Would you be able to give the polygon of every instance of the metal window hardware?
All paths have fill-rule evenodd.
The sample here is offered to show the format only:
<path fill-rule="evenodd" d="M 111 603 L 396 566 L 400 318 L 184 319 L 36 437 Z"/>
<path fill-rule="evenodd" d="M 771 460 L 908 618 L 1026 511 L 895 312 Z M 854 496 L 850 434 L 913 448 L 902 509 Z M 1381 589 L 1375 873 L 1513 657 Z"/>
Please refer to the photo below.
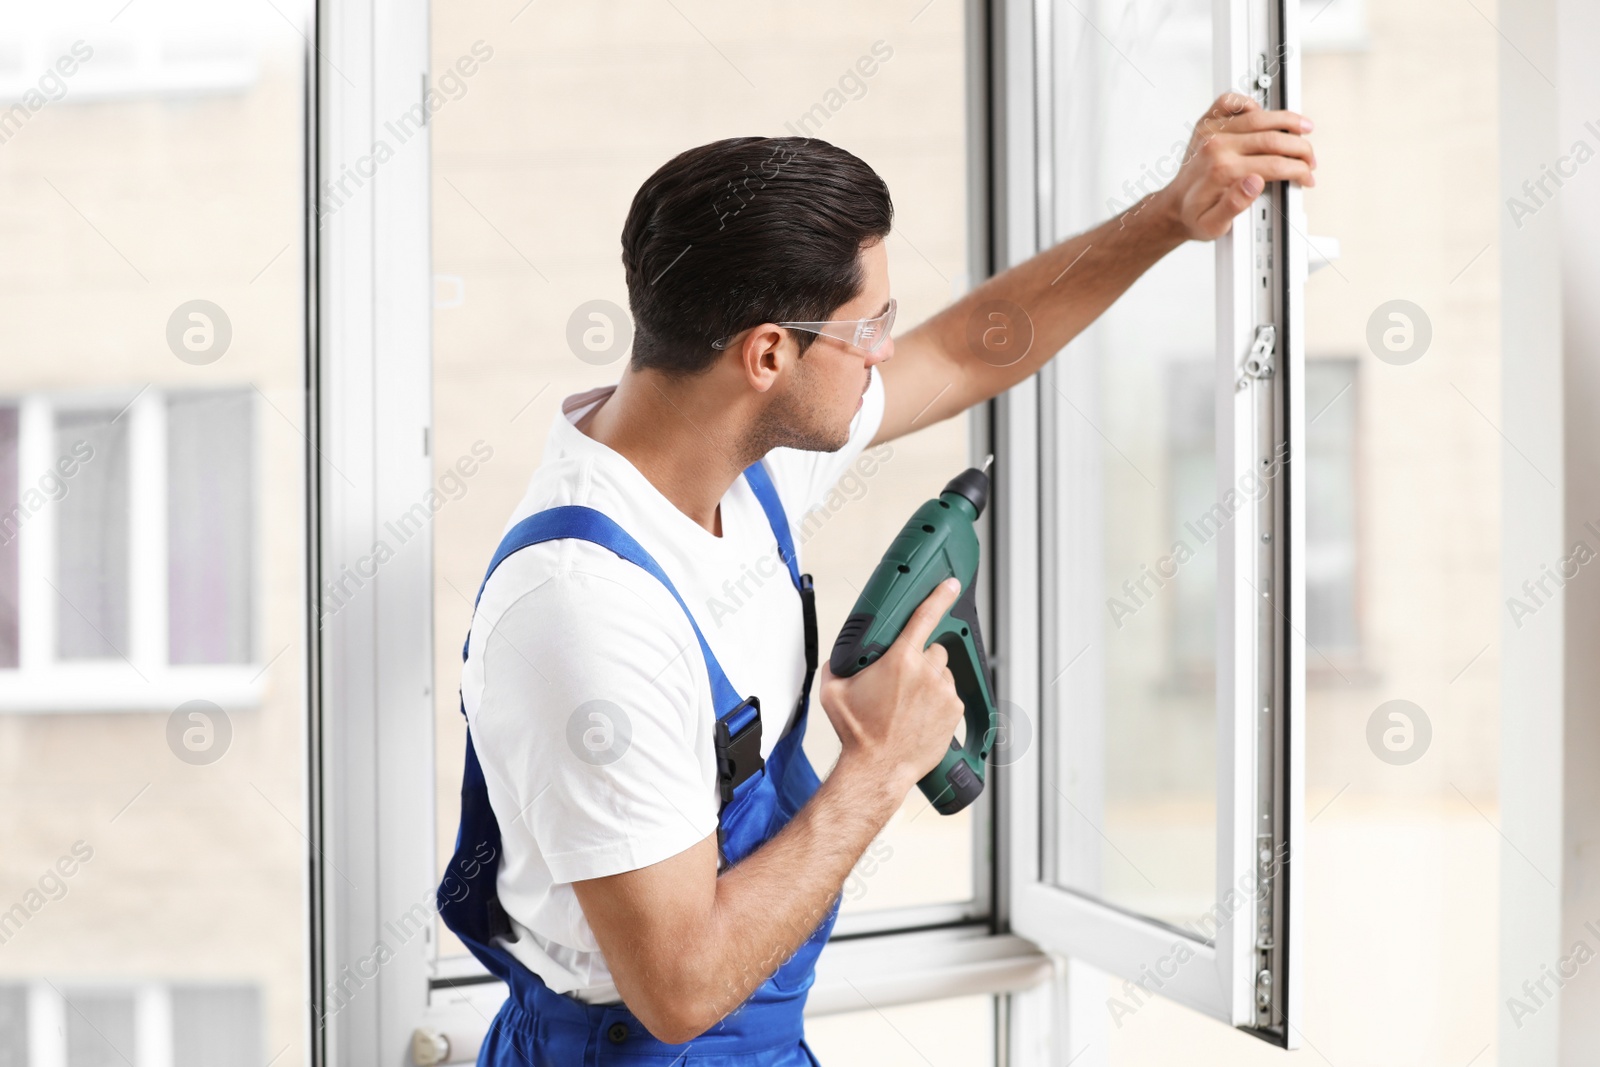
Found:
<path fill-rule="evenodd" d="M 1272 981 L 1271 971 L 1263 970 L 1258 973 L 1256 985 L 1258 1007 L 1265 1010 L 1271 1007 L 1273 998 Z"/>
<path fill-rule="evenodd" d="M 1255 338 L 1243 364 L 1243 368 L 1237 383 L 1237 388 L 1242 389 L 1253 379 L 1260 380 L 1272 377 L 1275 371 L 1276 327 L 1270 324 L 1257 326 Z"/>
<path fill-rule="evenodd" d="M 1257 99 L 1263 106 L 1267 106 L 1269 93 L 1274 81 L 1271 60 L 1266 54 L 1259 54 L 1257 58 L 1257 71 L 1255 81 L 1255 86 L 1259 91 Z"/>

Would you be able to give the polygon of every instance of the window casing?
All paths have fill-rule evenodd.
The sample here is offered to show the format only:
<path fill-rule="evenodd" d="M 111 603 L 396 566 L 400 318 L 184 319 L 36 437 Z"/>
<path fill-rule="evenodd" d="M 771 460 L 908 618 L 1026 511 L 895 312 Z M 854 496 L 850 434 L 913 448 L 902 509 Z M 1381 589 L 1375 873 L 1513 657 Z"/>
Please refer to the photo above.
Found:
<path fill-rule="evenodd" d="M 946 939 L 908 973 L 882 979 L 882 995 L 925 998 L 971 992 L 974 980 L 1002 993 L 1034 986 L 1051 970 L 1027 941 L 1126 977 L 1172 956 L 1175 937 L 1199 964 L 1186 964 L 1158 992 L 1289 1045 L 1298 987 L 1289 916 L 1297 886 L 1278 877 L 1268 904 L 1241 919 L 1225 909 L 1201 937 L 1058 885 L 1040 839 L 1049 786 L 1039 766 L 1063 712 L 1048 688 L 1071 662 L 1041 648 L 1039 634 L 1059 624 L 1050 600 L 1064 551 L 1042 548 L 1039 530 L 1055 528 L 1060 488 L 1072 473 L 1040 446 L 1059 427 L 1060 403 L 1040 398 L 1057 383 L 1047 373 L 1002 397 L 979 421 L 997 453 L 994 535 L 987 545 L 1001 694 L 1039 726 L 1032 750 L 994 774 L 996 889 L 991 925 L 907 934 L 867 931 L 830 949 L 889 959 L 900 937 Z M 368 956 L 387 922 L 430 897 L 436 875 L 430 844 L 431 799 L 415 783 L 433 777 L 429 538 L 420 536 L 374 579 L 375 592 L 325 620 L 318 647 L 313 876 L 321 990 Z M 369 195 L 344 204 L 320 228 L 314 448 L 318 507 L 312 589 L 368 550 L 373 527 L 419 498 L 431 485 L 428 302 L 433 289 L 426 224 L 430 188 L 423 137 L 386 162 Z M 1215 880 L 1218 896 L 1254 878 L 1260 799 L 1275 821 L 1267 873 L 1281 877 L 1283 848 L 1299 815 L 1295 771 L 1303 604 L 1294 591 L 1299 500 L 1288 472 L 1269 509 L 1223 525 L 1215 540 L 1215 767 Z M 994 231 L 985 270 L 1011 265 L 1063 235 L 1067 220 L 1054 183 L 1076 158 L 1055 146 L 1053 83 L 1074 68 L 1058 31 L 1078 15 L 1071 5 L 999 3 L 972 9 L 991 62 L 974 82 L 975 109 L 994 124 L 978 168 L 993 185 L 983 213 Z M 1256 466 L 1258 450 L 1299 432 L 1296 270 L 1304 258 L 1289 234 L 1265 227 L 1271 250 L 1266 307 L 1257 307 L 1253 222 L 1218 244 L 1206 306 L 1216 312 L 1215 337 L 1182 353 L 1190 361 L 1212 358 L 1214 469 L 1219 494 Z M 434 960 L 435 946 L 417 938 L 398 946 L 374 981 L 377 991 L 318 1023 L 313 1045 L 325 1063 L 403 1056 L 420 1033 L 453 1033 L 453 1052 L 479 1036 L 501 993 L 478 976 Z M 426 13 L 410 2 L 387 9 L 372 24 L 354 8 L 330 2 L 319 15 L 319 44 L 351 79 L 320 76 L 321 175 L 336 174 L 370 149 L 370 116 L 404 112 L 416 95 L 416 70 L 426 66 Z M 1225 0 L 1202 16 L 1219 30 L 1217 84 L 1248 74 L 1251 48 L 1291 32 L 1254 7 Z M 1184 619 L 1205 611 L 1187 603 L 1152 614 L 1164 653 L 1154 665 L 1170 690 L 1205 691 Z M 1276 381 L 1234 390 L 1261 324 L 1276 327 Z M 1193 432 L 1152 461 L 1178 471 L 1173 484 L 1193 486 L 1206 461 Z M 1264 617 L 1241 592 L 1263 564 L 1285 595 Z M 1191 507 L 1194 489 L 1161 499 L 1160 514 L 1171 523 Z M 1270 691 L 1275 730 L 1255 728 L 1256 690 Z M 1273 924 L 1264 967 L 1250 932 L 1261 917 Z M 1258 525 L 1288 543 L 1260 558 L 1255 549 Z M 1260 969 L 1271 974 L 1266 1022 L 1255 1008 Z M 1296 219 L 1297 194 L 1275 188 L 1273 205 Z M 1198 245 L 1186 253 L 1204 267 L 1213 251 Z M 1018 1064 L 1033 1055 L 1012 1041 Z M 1164 407 L 1159 377 L 1150 402 Z M 1013 1018 L 1040 1019 L 1033 1006 Z"/>

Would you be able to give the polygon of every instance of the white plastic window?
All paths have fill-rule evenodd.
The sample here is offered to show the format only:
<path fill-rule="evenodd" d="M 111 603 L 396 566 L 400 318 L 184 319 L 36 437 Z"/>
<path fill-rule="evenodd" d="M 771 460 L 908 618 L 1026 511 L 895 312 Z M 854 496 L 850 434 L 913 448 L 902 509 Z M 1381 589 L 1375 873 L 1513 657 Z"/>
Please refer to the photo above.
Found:
<path fill-rule="evenodd" d="M 1304 389 L 1298 306 L 1303 273 L 1298 193 L 1273 185 L 1214 247 L 1191 243 L 1166 258 L 1041 374 L 1038 390 L 1041 572 L 1037 747 L 1018 767 L 1012 799 L 1013 926 L 1026 937 L 1108 974 L 1106 1010 L 1132 1012 L 1153 996 L 1170 997 L 1283 1046 L 1296 1043 L 1292 844 L 1299 808 L 1298 744 L 1303 687 L 1302 471 L 1296 466 Z M 1250 92 L 1267 107 L 1295 106 L 1294 10 L 1246 0 L 1183 0 L 1153 15 L 1127 0 L 1051 6 L 1040 99 L 1052 168 L 1040 201 L 1054 242 L 1121 210 L 1168 181 L 1182 162 L 1195 123 L 1222 90 Z M 1321 603 L 1330 605 L 1340 577 L 1329 569 Z M 1338 427 L 1330 422 L 1323 459 L 1337 452 Z M 1333 560 L 1337 531 L 1328 531 L 1321 558 Z"/>

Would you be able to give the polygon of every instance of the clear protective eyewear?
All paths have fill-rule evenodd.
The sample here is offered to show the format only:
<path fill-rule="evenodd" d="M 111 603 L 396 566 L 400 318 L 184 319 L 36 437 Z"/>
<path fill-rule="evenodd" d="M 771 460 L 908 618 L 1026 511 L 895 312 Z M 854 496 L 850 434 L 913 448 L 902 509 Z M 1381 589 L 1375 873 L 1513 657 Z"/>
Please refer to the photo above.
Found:
<path fill-rule="evenodd" d="M 876 353 L 889 337 L 896 314 L 897 300 L 890 298 L 885 313 L 872 318 L 852 320 L 800 321 L 782 321 L 774 324 L 784 328 L 797 329 L 836 339 L 870 353 Z M 724 350 L 733 340 L 729 337 L 712 343 L 712 349 Z"/>

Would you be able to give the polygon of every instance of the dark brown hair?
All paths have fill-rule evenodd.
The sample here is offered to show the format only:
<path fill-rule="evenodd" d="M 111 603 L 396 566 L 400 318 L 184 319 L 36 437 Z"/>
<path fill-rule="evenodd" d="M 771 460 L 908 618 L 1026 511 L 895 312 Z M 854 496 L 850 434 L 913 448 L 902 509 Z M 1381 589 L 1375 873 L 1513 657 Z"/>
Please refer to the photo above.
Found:
<path fill-rule="evenodd" d="M 739 137 L 718 141 L 683 152 L 654 172 L 635 194 L 622 234 L 622 256 L 634 325 L 631 367 L 689 375 L 707 370 L 719 355 L 711 344 L 762 322 L 823 320 L 860 293 L 863 282 L 859 256 L 862 245 L 888 236 L 894 211 L 887 186 L 871 167 L 851 153 L 816 138 Z M 802 354 L 815 335 L 794 331 Z"/>

